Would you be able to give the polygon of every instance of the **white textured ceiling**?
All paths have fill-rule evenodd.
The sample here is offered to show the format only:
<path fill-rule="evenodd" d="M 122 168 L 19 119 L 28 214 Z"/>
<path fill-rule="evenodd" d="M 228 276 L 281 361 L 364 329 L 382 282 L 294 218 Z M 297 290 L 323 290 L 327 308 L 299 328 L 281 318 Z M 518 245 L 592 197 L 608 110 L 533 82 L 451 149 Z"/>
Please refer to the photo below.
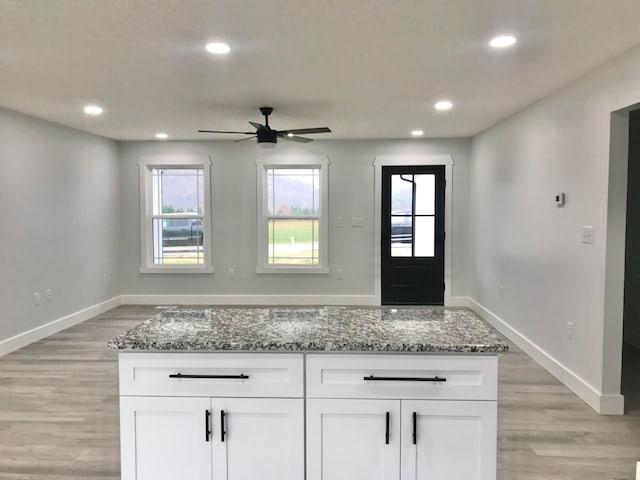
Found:
<path fill-rule="evenodd" d="M 172 139 L 234 139 L 239 137 L 197 134 L 196 129 L 248 130 L 247 120 L 262 121 L 257 108 L 262 105 L 275 107 L 271 126 L 282 129 L 327 126 L 334 131 L 314 138 L 404 138 L 412 128 L 422 128 L 429 137 L 472 136 L 634 45 L 640 43 L 640 0 L 165 0 L 0 0 L 0 105 L 114 139 L 151 139 L 156 131 L 167 131 Z M 515 49 L 492 51 L 486 44 L 495 33 L 511 32 L 520 39 Z M 214 57 L 204 51 L 206 42 L 225 40 L 233 50 L 227 57 Z M 455 101 L 455 109 L 442 115 L 433 111 L 433 102 L 443 96 Z M 95 102 L 106 108 L 102 117 L 86 117 L 81 110 L 84 103 Z"/>

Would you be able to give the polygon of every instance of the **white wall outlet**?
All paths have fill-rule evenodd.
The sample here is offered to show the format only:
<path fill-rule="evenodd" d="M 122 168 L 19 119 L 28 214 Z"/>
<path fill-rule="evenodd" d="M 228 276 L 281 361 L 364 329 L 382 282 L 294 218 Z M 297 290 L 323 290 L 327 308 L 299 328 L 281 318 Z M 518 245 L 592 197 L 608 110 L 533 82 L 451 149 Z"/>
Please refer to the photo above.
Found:
<path fill-rule="evenodd" d="M 574 333 L 574 326 L 573 322 L 569 321 L 567 323 L 567 338 L 569 341 L 573 341 Z"/>
<path fill-rule="evenodd" d="M 344 217 L 340 216 L 336 218 L 336 227 L 344 227 Z"/>
<path fill-rule="evenodd" d="M 591 244 L 595 243 L 594 242 L 594 227 L 592 226 L 582 226 L 582 243 Z"/>
<path fill-rule="evenodd" d="M 499 298 L 502 300 L 504 296 L 504 290 L 503 286 L 500 286 L 499 289 Z"/>
<path fill-rule="evenodd" d="M 343 279 L 343 271 L 342 269 L 338 269 L 337 271 L 336 269 L 336 278 L 339 279 Z"/>
<path fill-rule="evenodd" d="M 364 217 L 352 217 L 352 227 L 363 227 L 364 225 Z"/>
<path fill-rule="evenodd" d="M 232 279 L 235 278 L 236 274 L 235 269 L 233 268 L 229 268 L 228 271 L 228 278 Z"/>
<path fill-rule="evenodd" d="M 46 292 L 46 298 L 48 302 L 51 302 L 53 299 L 53 290 L 51 289 L 47 289 Z"/>
<path fill-rule="evenodd" d="M 33 297 L 33 301 L 35 306 L 40 305 L 41 301 L 41 297 L 40 292 L 34 292 Z"/>

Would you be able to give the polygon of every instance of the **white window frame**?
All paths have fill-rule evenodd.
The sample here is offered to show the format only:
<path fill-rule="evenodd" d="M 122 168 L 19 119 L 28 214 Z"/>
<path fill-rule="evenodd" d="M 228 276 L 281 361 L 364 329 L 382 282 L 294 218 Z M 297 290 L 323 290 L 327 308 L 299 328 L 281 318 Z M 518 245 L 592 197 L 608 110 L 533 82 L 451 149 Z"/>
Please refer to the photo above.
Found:
<path fill-rule="evenodd" d="M 328 157 L 313 155 L 298 155 L 276 156 L 261 156 L 256 160 L 257 182 L 257 263 L 256 273 L 303 274 L 330 274 L 328 256 L 328 224 L 329 220 L 328 203 L 328 173 L 330 162 Z M 268 202 L 267 171 L 271 168 L 316 168 L 320 170 L 320 189 L 319 241 L 319 265 L 272 265 L 268 263 L 268 236 L 267 232 L 268 214 Z"/>
<path fill-rule="evenodd" d="M 158 156 L 142 156 L 138 162 L 139 174 L 141 260 L 140 273 L 165 274 L 169 273 L 190 274 L 208 274 L 213 273 L 212 259 L 211 222 L 211 160 L 208 156 L 196 155 L 162 155 Z M 204 265 L 158 265 L 153 263 L 153 241 L 152 222 L 153 210 L 152 187 L 152 170 L 158 168 L 183 168 L 202 168 L 204 180 L 204 209 L 202 213 L 203 221 L 203 245 Z"/>

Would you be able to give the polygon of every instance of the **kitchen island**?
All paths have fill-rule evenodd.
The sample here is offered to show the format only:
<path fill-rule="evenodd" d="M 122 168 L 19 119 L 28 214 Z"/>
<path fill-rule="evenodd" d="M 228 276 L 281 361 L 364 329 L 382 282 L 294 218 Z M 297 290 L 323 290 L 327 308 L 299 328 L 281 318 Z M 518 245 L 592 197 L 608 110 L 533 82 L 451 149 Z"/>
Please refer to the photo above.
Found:
<path fill-rule="evenodd" d="M 434 479 L 496 480 L 497 354 L 507 351 L 507 343 L 471 311 L 464 309 L 422 308 L 323 308 L 246 308 L 168 309 L 110 342 L 110 347 L 119 350 L 122 479 L 251 480 L 365 480 Z"/>

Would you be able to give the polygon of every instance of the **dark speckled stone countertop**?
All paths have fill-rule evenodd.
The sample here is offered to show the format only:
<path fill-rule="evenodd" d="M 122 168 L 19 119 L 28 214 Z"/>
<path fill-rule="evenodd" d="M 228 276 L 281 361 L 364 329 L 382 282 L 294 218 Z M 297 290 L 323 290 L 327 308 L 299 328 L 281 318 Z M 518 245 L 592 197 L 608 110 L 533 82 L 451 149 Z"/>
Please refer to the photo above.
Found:
<path fill-rule="evenodd" d="M 506 341 L 472 311 L 465 309 L 433 308 L 356 308 L 348 307 L 290 308 L 243 308 L 167 309 L 109 342 L 109 348 L 124 351 L 210 351 L 303 352 L 307 351 L 364 352 L 500 353 L 509 350 Z"/>

